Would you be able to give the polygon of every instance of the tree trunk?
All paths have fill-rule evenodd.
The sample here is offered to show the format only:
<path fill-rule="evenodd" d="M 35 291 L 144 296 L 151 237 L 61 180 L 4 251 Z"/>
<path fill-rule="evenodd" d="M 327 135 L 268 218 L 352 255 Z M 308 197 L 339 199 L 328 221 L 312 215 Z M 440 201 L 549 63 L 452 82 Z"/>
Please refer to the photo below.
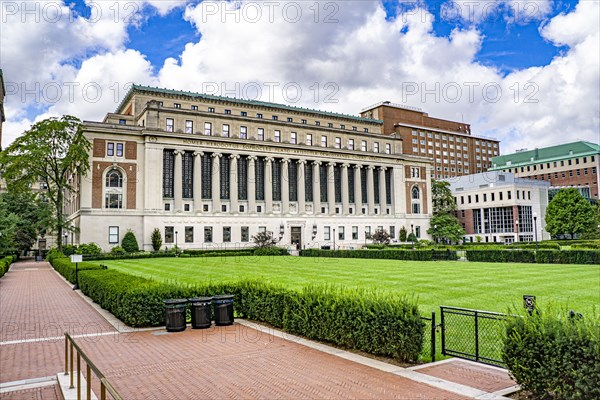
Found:
<path fill-rule="evenodd" d="M 57 224 L 56 229 L 57 235 L 58 249 L 61 253 L 63 249 L 62 235 L 63 231 L 63 195 L 62 188 L 58 187 L 57 190 L 57 208 L 56 212 L 57 212 L 56 218 Z"/>

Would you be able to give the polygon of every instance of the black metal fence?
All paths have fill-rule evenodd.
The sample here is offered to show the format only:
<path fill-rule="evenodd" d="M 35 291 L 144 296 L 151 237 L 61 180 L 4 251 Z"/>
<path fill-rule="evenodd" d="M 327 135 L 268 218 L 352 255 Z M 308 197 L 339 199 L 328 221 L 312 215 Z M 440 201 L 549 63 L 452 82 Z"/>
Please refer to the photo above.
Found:
<path fill-rule="evenodd" d="M 429 354 L 431 358 L 431 362 L 435 362 L 436 358 L 436 320 L 435 311 L 432 312 L 430 317 L 421 316 L 421 318 L 425 323 L 425 330 L 422 355 L 426 355 Z"/>
<path fill-rule="evenodd" d="M 441 306 L 442 350 L 443 355 L 459 357 L 487 364 L 504 367 L 502 356 L 503 338 L 506 327 L 506 314 L 477 310 L 444 306 Z"/>

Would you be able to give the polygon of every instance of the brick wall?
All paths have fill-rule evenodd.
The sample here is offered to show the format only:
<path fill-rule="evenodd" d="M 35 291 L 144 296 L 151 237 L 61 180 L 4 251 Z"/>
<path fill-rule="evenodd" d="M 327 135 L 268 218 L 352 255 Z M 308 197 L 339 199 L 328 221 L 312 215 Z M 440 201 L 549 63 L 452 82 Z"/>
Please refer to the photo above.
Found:
<path fill-rule="evenodd" d="M 104 182 L 103 177 L 104 171 L 111 166 L 115 165 L 123 169 L 126 174 L 126 209 L 136 209 L 137 175 L 137 165 L 134 163 L 124 163 L 102 162 L 94 161 L 92 165 L 92 208 L 103 208 L 104 204 L 103 191 Z"/>
<path fill-rule="evenodd" d="M 106 142 L 105 139 L 101 139 L 95 138 L 93 141 L 93 157 L 105 157 Z"/>

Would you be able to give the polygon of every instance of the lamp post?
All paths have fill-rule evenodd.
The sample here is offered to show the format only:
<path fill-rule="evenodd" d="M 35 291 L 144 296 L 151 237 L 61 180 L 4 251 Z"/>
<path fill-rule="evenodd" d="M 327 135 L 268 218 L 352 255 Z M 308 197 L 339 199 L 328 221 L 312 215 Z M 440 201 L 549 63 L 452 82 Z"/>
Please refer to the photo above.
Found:
<path fill-rule="evenodd" d="M 515 222 L 516 226 L 516 242 L 519 242 L 519 222 L 518 218 Z"/>
<path fill-rule="evenodd" d="M 437 225 L 434 225 L 434 231 L 435 239 L 435 243 L 438 244 L 437 228 Z"/>
<path fill-rule="evenodd" d="M 414 252 L 415 248 L 415 241 L 414 228 L 414 224 L 411 220 L 411 233 L 412 249 Z"/>
<path fill-rule="evenodd" d="M 535 246 L 536 253 L 538 250 L 538 245 L 537 228 L 537 213 L 534 212 L 533 215 L 534 228 L 534 232 L 536 247 Z"/>
<path fill-rule="evenodd" d="M 336 248 L 336 230 L 337 229 L 333 228 L 333 248 L 334 252 Z"/>
<path fill-rule="evenodd" d="M 176 257 L 178 257 L 178 253 L 179 249 L 178 248 L 178 231 L 175 231 L 175 245 L 176 253 Z"/>

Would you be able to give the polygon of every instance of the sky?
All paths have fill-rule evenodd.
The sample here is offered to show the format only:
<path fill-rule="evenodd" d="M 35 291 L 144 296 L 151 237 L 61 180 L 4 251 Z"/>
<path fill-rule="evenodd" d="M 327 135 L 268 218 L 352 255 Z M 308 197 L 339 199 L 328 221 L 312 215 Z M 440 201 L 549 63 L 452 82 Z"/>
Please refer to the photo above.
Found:
<path fill-rule="evenodd" d="M 363 108 L 384 100 L 419 108 L 432 116 L 470 123 L 472 134 L 500 139 L 502 154 L 525 148 L 540 147 L 577 140 L 600 142 L 600 0 L 466 0 L 258 1 L 114 0 L 38 1 L 0 1 L 0 62 L 6 90 L 3 148 L 40 119 L 69 114 L 84 120 L 101 121 L 106 113 L 114 111 L 132 83 L 174 89 L 252 99 L 357 115 Z"/>

